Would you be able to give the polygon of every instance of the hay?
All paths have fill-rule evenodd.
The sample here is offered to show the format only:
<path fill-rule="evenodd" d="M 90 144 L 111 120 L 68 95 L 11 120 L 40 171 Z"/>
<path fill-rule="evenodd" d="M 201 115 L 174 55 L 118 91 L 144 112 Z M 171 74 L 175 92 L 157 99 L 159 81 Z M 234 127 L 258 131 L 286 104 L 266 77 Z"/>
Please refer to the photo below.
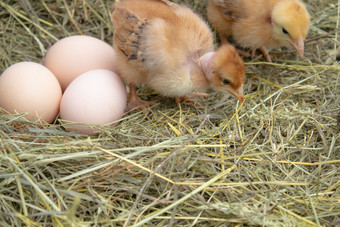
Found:
<path fill-rule="evenodd" d="M 0 109 L 0 226 L 7 226 L 224 226 L 339 226 L 340 205 L 339 142 L 340 116 L 339 85 L 339 29 L 339 4 L 336 0 L 324 1 L 306 1 L 312 17 L 312 25 L 306 45 L 306 58 L 300 59 L 290 50 L 273 51 L 272 56 L 275 63 L 265 63 L 261 56 L 247 63 L 246 101 L 241 107 L 235 99 L 214 93 L 206 99 L 200 100 L 203 105 L 198 107 L 183 102 L 179 108 L 173 101 L 156 95 L 148 89 L 139 89 L 143 96 L 156 100 L 159 103 L 146 111 L 135 111 L 126 115 L 117 127 L 95 126 L 100 133 L 90 137 L 66 132 L 57 121 L 50 125 L 41 125 L 25 121 L 22 115 L 11 115 Z M 97 1 L 87 0 L 71 1 L 61 0 L 21 1 L 1 0 L 0 5 L 0 73 L 15 62 L 28 61 L 40 62 L 46 51 L 56 40 L 70 35 L 85 34 L 97 37 L 111 44 L 113 28 L 110 21 L 111 1 Z M 205 1 L 179 1 L 187 4 L 205 17 Z"/>

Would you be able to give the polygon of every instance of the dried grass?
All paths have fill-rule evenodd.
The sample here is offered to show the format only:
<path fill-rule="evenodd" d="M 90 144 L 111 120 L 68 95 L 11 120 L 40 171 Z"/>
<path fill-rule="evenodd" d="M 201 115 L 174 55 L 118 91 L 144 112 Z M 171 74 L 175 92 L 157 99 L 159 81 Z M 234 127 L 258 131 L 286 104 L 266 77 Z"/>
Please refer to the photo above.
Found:
<path fill-rule="evenodd" d="M 89 137 L 66 132 L 57 121 L 50 125 L 41 125 L 25 121 L 22 115 L 11 115 L 0 109 L 0 226 L 271 226 L 339 226 L 340 206 L 340 194 L 339 153 L 340 149 L 339 52 L 339 1 L 325 1 L 307 1 L 312 18 L 312 25 L 306 45 L 306 58 L 300 59 L 290 50 L 273 51 L 274 63 L 267 63 L 260 57 L 247 62 L 246 102 L 241 106 L 233 99 L 214 93 L 208 99 L 201 100 L 202 108 L 184 103 L 178 107 L 173 101 L 156 95 L 150 90 L 141 88 L 141 95 L 159 101 L 156 105 L 146 111 L 132 112 L 125 116 L 117 127 L 94 126 L 101 132 L 97 135 Z M 0 5 L 0 72 L 16 62 L 27 60 L 40 62 L 49 46 L 61 38 L 77 34 L 85 34 L 97 37 L 111 44 L 113 29 L 110 19 L 112 1 L 79 0 L 75 1 L 59 0 L 55 1 L 1 0 Z M 179 1 L 187 4 L 204 17 L 205 1 Z"/>

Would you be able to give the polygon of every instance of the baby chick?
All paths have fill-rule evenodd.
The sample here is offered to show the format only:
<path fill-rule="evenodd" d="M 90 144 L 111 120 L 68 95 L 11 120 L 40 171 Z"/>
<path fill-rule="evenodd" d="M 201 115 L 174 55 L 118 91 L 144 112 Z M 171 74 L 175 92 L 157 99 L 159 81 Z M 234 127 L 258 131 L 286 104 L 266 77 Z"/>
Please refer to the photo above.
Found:
<path fill-rule="evenodd" d="M 151 103 L 139 99 L 136 92 L 136 86 L 143 84 L 148 86 L 164 96 L 186 99 L 186 95 L 198 92 L 203 92 L 211 88 L 224 92 L 229 92 L 243 103 L 243 85 L 245 81 L 245 73 L 244 64 L 234 47 L 229 44 L 221 46 L 218 50 L 214 51 L 213 37 L 209 26 L 189 8 L 164 0 L 124 0 L 116 4 L 112 17 L 114 28 L 114 47 L 117 54 L 117 63 L 120 74 L 129 85 L 130 89 L 129 107 L 147 106 Z"/>
<path fill-rule="evenodd" d="M 208 0 L 207 15 L 209 21 L 219 34 L 222 42 L 229 36 L 233 36 L 235 40 L 240 46 L 248 48 L 254 51 L 259 47 L 267 61 L 272 62 L 267 50 L 283 46 L 293 46 L 301 57 L 304 55 L 304 40 L 307 34 L 309 26 L 310 18 L 304 4 L 299 0 L 213 0 Z"/>

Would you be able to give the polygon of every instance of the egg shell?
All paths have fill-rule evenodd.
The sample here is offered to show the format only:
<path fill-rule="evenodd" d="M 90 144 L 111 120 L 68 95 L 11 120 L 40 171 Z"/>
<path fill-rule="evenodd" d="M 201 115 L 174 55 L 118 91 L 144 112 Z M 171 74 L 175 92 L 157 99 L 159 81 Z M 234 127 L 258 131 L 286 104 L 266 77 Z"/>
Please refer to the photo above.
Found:
<path fill-rule="evenodd" d="M 82 35 L 77 35 L 64 38 L 55 43 L 47 52 L 44 61 L 44 65 L 52 71 L 58 79 L 63 91 L 67 88 L 67 87 L 75 78 L 83 73 L 96 69 L 106 69 L 117 73 L 115 64 L 116 60 L 116 55 L 113 47 L 101 40 L 93 37 Z"/>
<path fill-rule="evenodd" d="M 111 123 L 121 118 L 126 107 L 127 97 L 125 85 L 120 77 L 114 72 L 107 70 L 100 69 L 98 70 L 93 70 L 85 73 L 76 78 L 67 88 L 64 93 L 60 105 L 60 116 L 62 120 L 83 123 L 99 125 L 103 125 Z M 90 135 L 96 133 L 91 127 L 85 124 L 64 124 L 64 127 L 69 131 L 73 131 L 78 133 Z"/>
<path fill-rule="evenodd" d="M 26 117 L 28 120 L 33 121 L 52 123 L 55 119 L 59 111 L 59 106 L 62 94 L 62 90 L 58 81 L 51 71 L 42 65 L 34 62 L 21 62 L 13 65 L 6 69 L 0 77 L 0 107 L 1 107 L 11 113 L 29 113 Z"/>

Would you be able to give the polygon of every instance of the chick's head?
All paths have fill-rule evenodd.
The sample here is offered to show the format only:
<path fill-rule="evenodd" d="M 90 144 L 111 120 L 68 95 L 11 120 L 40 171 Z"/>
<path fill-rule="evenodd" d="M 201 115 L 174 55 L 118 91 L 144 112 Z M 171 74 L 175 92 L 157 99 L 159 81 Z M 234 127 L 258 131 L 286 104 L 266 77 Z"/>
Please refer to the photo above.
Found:
<path fill-rule="evenodd" d="M 301 57 L 304 53 L 304 40 L 306 37 L 309 28 L 310 18 L 305 6 L 300 0 L 285 0 L 283 1 L 279 1 L 273 9 L 271 17 L 274 37 L 279 40 L 285 45 L 288 46 L 290 45 L 294 47 Z"/>
<path fill-rule="evenodd" d="M 243 62 L 236 50 L 232 45 L 228 44 L 224 44 L 216 51 L 212 58 L 211 67 L 210 83 L 212 88 L 218 91 L 231 93 L 233 96 L 242 102 L 244 101 L 243 89 L 243 85 L 245 81 L 245 67 Z"/>

